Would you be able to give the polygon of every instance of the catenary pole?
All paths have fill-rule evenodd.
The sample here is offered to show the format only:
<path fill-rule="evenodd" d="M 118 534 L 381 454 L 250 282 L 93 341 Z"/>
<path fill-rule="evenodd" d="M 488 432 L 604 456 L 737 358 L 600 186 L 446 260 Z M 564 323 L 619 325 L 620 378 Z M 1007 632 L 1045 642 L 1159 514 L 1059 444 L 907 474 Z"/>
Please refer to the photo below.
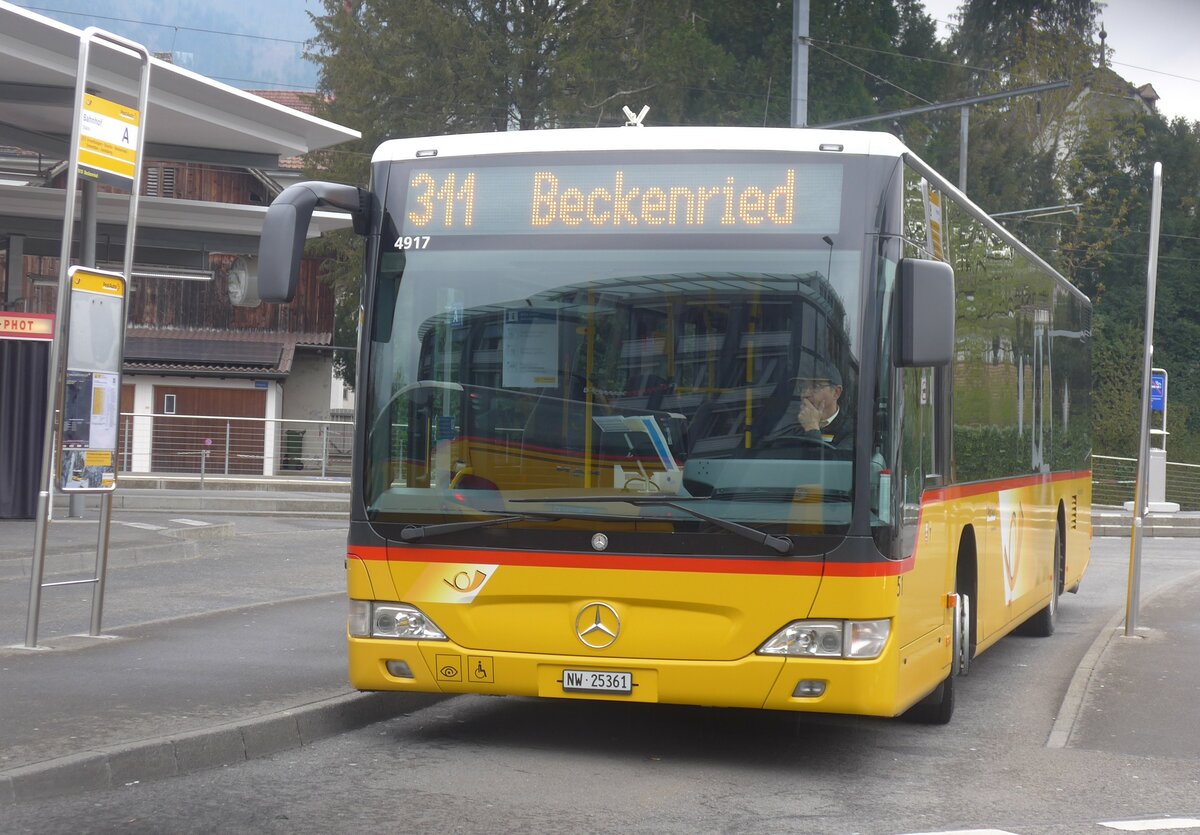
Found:
<path fill-rule="evenodd" d="M 808 51 L 810 0 L 793 0 L 793 57 L 791 127 L 807 127 L 808 81 Z"/>
<path fill-rule="evenodd" d="M 1155 162 L 1153 170 L 1153 185 L 1151 209 L 1144 344 L 1138 463 L 1133 509 L 1126 613 L 1124 634 L 1128 637 L 1136 633 L 1139 610 L 1141 554 L 1142 550 L 1142 531 L 1147 502 L 1151 377 L 1158 251 L 1162 194 L 1162 162 Z"/>

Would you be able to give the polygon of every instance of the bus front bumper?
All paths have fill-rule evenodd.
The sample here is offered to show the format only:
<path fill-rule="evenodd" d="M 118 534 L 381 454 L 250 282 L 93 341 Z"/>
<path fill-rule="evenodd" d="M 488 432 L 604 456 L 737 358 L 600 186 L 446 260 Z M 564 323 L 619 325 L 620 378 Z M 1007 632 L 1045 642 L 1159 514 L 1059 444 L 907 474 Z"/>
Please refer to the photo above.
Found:
<path fill-rule="evenodd" d="M 470 650 L 445 641 L 408 641 L 350 637 L 348 643 L 350 684 L 360 690 L 462 694 L 466 693 L 751 708 L 894 717 L 907 705 L 897 705 L 897 661 L 890 649 L 874 660 L 787 658 L 753 655 L 731 661 L 701 661 L 529 654 Z M 565 671 L 629 674 L 628 692 L 579 691 L 568 688 Z"/>

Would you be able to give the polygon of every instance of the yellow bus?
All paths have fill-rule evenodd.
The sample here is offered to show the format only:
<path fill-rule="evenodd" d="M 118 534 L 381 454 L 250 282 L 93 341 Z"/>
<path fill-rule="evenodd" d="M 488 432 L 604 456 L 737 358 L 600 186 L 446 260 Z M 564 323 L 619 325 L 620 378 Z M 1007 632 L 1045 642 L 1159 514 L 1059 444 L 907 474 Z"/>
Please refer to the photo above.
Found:
<path fill-rule="evenodd" d="M 1090 303 L 1079 291 L 896 139 L 881 133 L 729 128 L 613 128 L 431 137 L 388 141 L 374 155 L 369 189 L 313 181 L 287 188 L 269 209 L 259 254 L 259 294 L 267 301 L 291 301 L 307 220 L 319 205 L 349 211 L 365 241 L 352 506 L 346 561 L 350 682 L 361 690 L 472 693 L 741 707 L 950 721 L 955 682 L 976 655 L 1018 627 L 1043 636 L 1053 632 L 1061 593 L 1078 588 L 1090 555 Z"/>

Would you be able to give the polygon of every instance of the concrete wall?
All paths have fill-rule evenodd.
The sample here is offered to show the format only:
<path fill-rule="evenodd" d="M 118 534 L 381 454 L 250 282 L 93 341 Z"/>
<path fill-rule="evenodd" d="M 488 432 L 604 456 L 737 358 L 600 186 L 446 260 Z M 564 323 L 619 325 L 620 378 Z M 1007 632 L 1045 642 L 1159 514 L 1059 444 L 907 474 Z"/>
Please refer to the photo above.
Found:
<path fill-rule="evenodd" d="M 283 389 L 282 417 L 284 434 L 283 469 L 290 471 L 306 471 L 319 467 L 323 449 L 322 427 L 314 424 L 287 424 L 287 420 L 320 421 L 329 420 L 332 376 L 332 356 L 328 353 L 297 350 L 292 363 L 291 371 Z M 286 448 L 288 431 L 303 433 L 299 461 L 294 460 L 295 456 Z"/>
<path fill-rule="evenodd" d="M 283 407 L 281 417 L 294 420 L 325 420 L 329 419 L 332 373 L 332 360 L 329 354 L 303 352 L 297 349 L 289 376 L 284 387 Z"/>

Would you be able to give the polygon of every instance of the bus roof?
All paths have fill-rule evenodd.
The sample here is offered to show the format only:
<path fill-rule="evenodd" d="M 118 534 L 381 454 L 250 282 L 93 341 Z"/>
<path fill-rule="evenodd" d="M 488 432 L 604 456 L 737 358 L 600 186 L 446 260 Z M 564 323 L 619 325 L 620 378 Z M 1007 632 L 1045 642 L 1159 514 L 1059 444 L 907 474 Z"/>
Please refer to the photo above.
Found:
<path fill-rule="evenodd" d="M 895 136 L 884 132 L 780 128 L 712 127 L 607 127 L 586 129 L 556 129 L 449 135 L 389 140 L 380 145 L 373 156 L 373 162 L 399 161 L 428 156 L 447 157 L 567 151 L 673 150 L 786 151 L 839 152 L 848 154 L 898 157 L 908 150 Z"/>

